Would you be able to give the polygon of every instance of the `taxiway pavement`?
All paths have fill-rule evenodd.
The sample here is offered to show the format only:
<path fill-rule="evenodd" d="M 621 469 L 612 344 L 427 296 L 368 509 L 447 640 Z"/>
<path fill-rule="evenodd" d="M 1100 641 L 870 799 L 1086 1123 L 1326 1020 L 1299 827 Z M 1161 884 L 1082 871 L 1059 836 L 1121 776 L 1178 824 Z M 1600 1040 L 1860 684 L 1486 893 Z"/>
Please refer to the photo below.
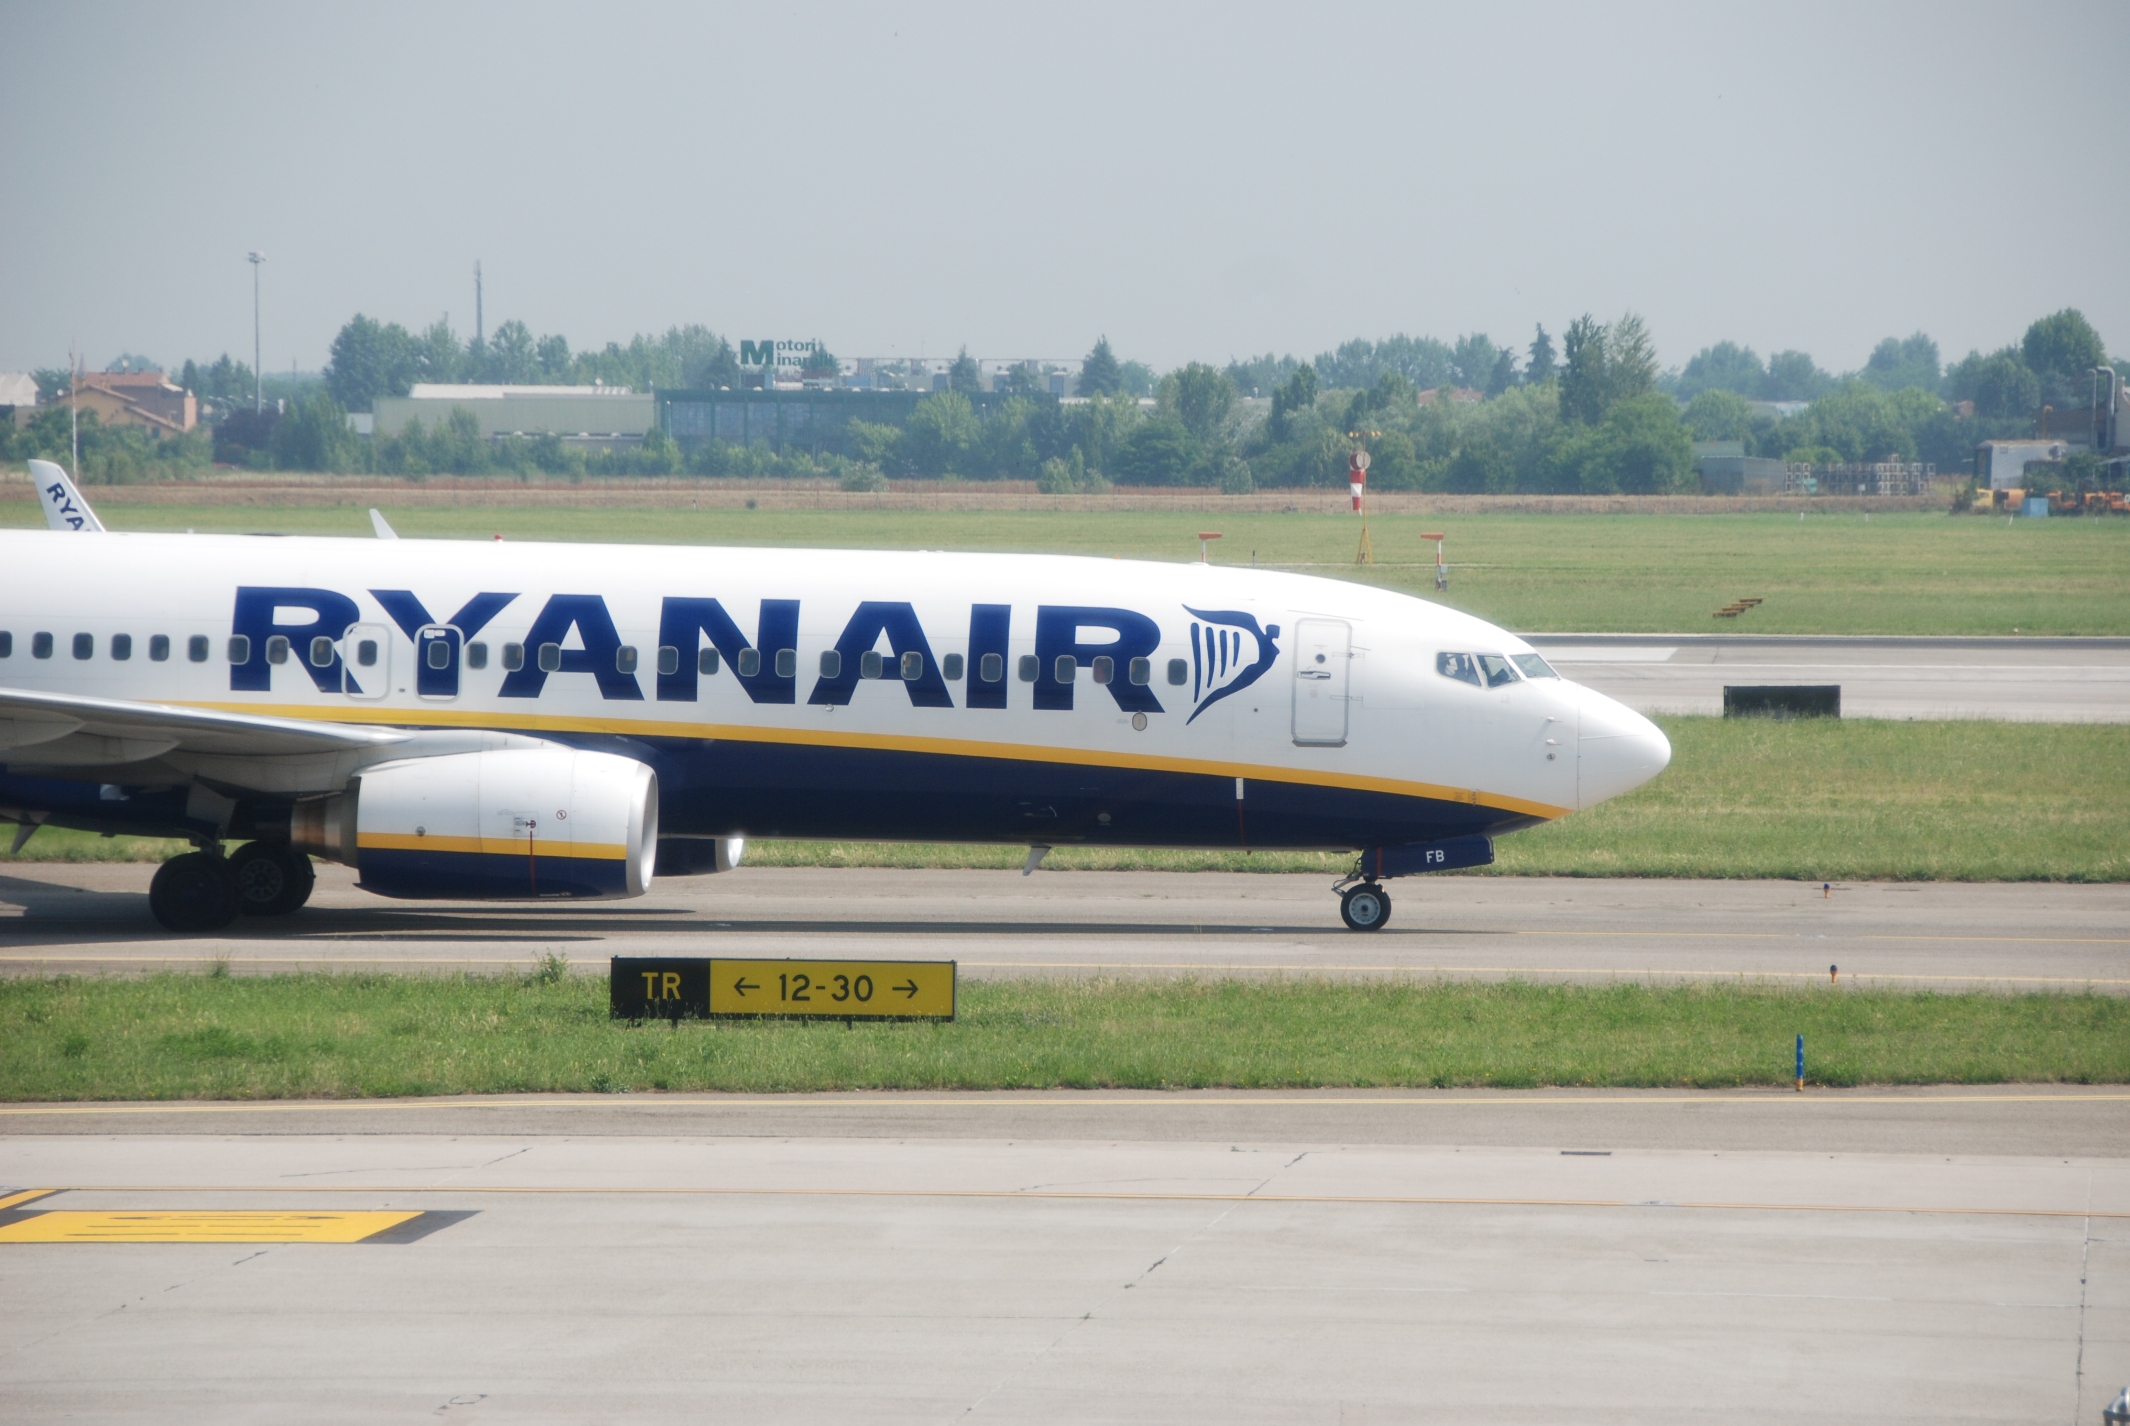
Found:
<path fill-rule="evenodd" d="M 112 1241 L 0 1243 L 0 1402 L 13 1420 L 370 1422 L 388 1420 L 1362 1422 L 1699 1422 L 1743 1413 L 1800 1422 L 2089 1421 L 2130 1374 L 2130 1102 L 2120 1090 L 2005 1090 L 1806 1094 L 1316 1094 L 670 1097 L 262 1106 L 9 1106 L 0 1111 L 0 1184 L 65 1190 L 12 1210 L 123 1214 Z M 193 1235 L 216 1213 L 297 1214 L 354 1209 L 458 1214 L 412 1242 L 153 1242 L 149 1215 L 181 1213 Z"/>
<path fill-rule="evenodd" d="M 1598 980 L 1749 979 L 1795 982 L 1841 978 L 1868 985 L 1973 989 L 1994 986 L 2130 993 L 2130 886 L 2102 885 L 1621 880 L 1434 876 L 1393 883 L 1394 917 L 1380 932 L 1350 933 L 1339 923 L 1329 875 L 1195 873 L 743 868 L 732 874 L 659 881 L 647 897 L 621 904 L 407 904 L 360 893 L 347 869 L 322 864 L 312 905 L 285 921 L 245 921 L 220 936 L 172 937 L 153 925 L 145 904 L 152 866 L 127 864 L 13 864 L 0 877 L 0 972 L 37 974 L 202 967 L 224 959 L 237 974 L 309 968 L 398 968 L 410 971 L 515 970 L 554 952 L 597 974 L 611 955 L 832 956 L 959 960 L 965 976 L 1138 974 L 1384 976 Z"/>
<path fill-rule="evenodd" d="M 2042 721 L 2130 721 L 2130 638 L 1827 637 L 1702 634 L 1550 634 L 1525 636 L 1562 674 L 1646 713 L 1721 714 L 1724 685 L 1839 684 L 1844 716 L 1908 719 L 1964 718 Z"/>

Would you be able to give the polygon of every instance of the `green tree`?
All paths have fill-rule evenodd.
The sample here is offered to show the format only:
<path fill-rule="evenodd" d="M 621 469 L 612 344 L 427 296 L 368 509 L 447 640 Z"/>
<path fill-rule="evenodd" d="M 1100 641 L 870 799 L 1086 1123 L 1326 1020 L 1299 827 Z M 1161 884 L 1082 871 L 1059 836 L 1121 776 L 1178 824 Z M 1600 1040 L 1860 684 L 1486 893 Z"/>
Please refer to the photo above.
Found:
<path fill-rule="evenodd" d="M 1189 430 L 1174 415 L 1164 412 L 1140 424 L 1125 441 L 1114 460 L 1114 478 L 1119 485 L 1152 486 L 1171 486 L 1187 484 L 1202 452 Z"/>
<path fill-rule="evenodd" d="M 1692 438 L 1699 441 L 1746 440 L 1751 427 L 1752 408 L 1745 398 L 1728 389 L 1708 389 L 1695 396 L 1685 409 L 1682 419 Z"/>
<path fill-rule="evenodd" d="M 1483 391 L 1492 379 L 1501 351 L 1484 333 L 1471 333 L 1459 339 L 1452 350 L 1453 379 L 1459 386 Z"/>
<path fill-rule="evenodd" d="M 1174 415 L 1199 443 L 1206 444 L 1215 441 L 1232 408 L 1237 393 L 1225 373 L 1205 363 L 1190 363 L 1164 378 L 1159 389 L 1162 409 Z"/>
<path fill-rule="evenodd" d="M 2013 349 L 2008 348 L 1983 359 L 1971 375 L 1976 413 L 1985 418 L 2005 419 L 2032 415 L 2042 403 L 2042 387 L 2036 374 Z"/>
<path fill-rule="evenodd" d="M 1148 364 L 1137 361 L 1127 361 L 1122 364 L 1119 374 L 1123 394 L 1137 399 L 1154 395 L 1157 384 L 1156 374 Z"/>
<path fill-rule="evenodd" d="M 1528 359 L 1525 371 L 1526 384 L 1542 384 L 1554 379 L 1557 371 L 1554 343 L 1542 325 L 1536 325 L 1535 336 L 1528 350 Z"/>
<path fill-rule="evenodd" d="M 1641 318 L 1630 312 L 1623 315 L 1608 328 L 1606 343 L 1606 399 L 1608 405 L 1642 396 L 1655 390 L 1658 366 L 1653 343 Z"/>
<path fill-rule="evenodd" d="M 909 474 L 926 477 L 939 477 L 965 473 L 970 457 L 982 436 L 982 427 L 966 394 L 957 389 L 928 395 L 918 402 L 902 435 L 901 454 Z"/>
<path fill-rule="evenodd" d="M 1673 400 L 1664 394 L 1651 392 L 1616 402 L 1597 427 L 1576 434 L 1562 447 L 1561 458 L 1581 490 L 1591 493 L 1669 494 L 1686 487 L 1693 476 L 1691 441 Z"/>
<path fill-rule="evenodd" d="M 359 313 L 337 333 L 330 349 L 330 360 L 324 374 L 328 394 L 346 410 L 369 411 L 378 396 L 404 396 L 417 373 L 413 339 L 399 324 L 381 324 Z"/>
<path fill-rule="evenodd" d="M 1607 402 L 1608 382 L 1607 329 L 1586 312 L 1570 324 L 1563 336 L 1564 362 L 1561 380 L 1560 407 L 1564 418 L 1587 425 L 1594 425 L 1602 419 Z"/>
<path fill-rule="evenodd" d="M 979 395 L 982 389 L 981 374 L 978 364 L 963 346 L 949 370 L 949 391 L 967 396 Z"/>
<path fill-rule="evenodd" d="M 457 383 L 464 377 L 467 357 L 445 319 L 440 318 L 411 341 L 411 355 L 415 370 L 415 380 L 434 383 Z"/>
<path fill-rule="evenodd" d="M 1114 395 L 1122 390 L 1121 368 L 1105 335 L 1098 341 L 1084 360 L 1077 387 L 1077 394 L 1088 397 Z"/>
<path fill-rule="evenodd" d="M 1819 368 L 1806 353 L 1795 351 L 1783 351 L 1770 356 L 1761 393 L 1762 399 L 1773 401 L 1814 400 L 1833 386 L 1832 378 Z"/>
<path fill-rule="evenodd" d="M 1515 483 L 1515 470 L 1510 456 L 1483 433 L 1465 442 L 1451 461 L 1447 473 L 1447 488 L 1454 493 L 1498 493 L 1513 490 Z"/>
<path fill-rule="evenodd" d="M 1286 383 L 1274 391 L 1267 429 L 1271 441 L 1282 442 L 1290 439 L 1293 415 L 1297 412 L 1313 408 L 1318 396 L 1318 377 L 1314 366 L 1300 366 Z"/>
<path fill-rule="evenodd" d="M 1934 392 L 1940 383 L 1940 363 L 1937 344 L 1923 332 L 1917 332 L 1905 340 L 1888 337 L 1876 346 L 1859 375 L 1861 379 L 1889 392 L 1912 387 Z"/>
<path fill-rule="evenodd" d="M 319 392 L 294 402 L 275 426 L 270 443 L 271 458 L 276 469 L 328 473 L 340 473 L 360 470 L 363 459 L 358 439 L 348 427 L 345 411 L 329 393 Z"/>
<path fill-rule="evenodd" d="M 1677 395 L 1690 401 L 1705 391 L 1717 390 L 1730 392 L 1748 399 L 1760 398 L 1766 379 L 1766 371 L 1760 359 L 1752 349 L 1729 341 L 1704 348 L 1686 363 L 1677 385 Z"/>
<path fill-rule="evenodd" d="M 2090 369 L 2108 365 L 2103 342 L 2095 329 L 2079 311 L 2068 308 L 2032 322 L 2021 341 L 2021 356 L 2038 381 L 2041 400 L 2063 407 L 2090 401 Z"/>
<path fill-rule="evenodd" d="M 484 378 L 494 383 L 520 385 L 537 384 L 540 373 L 536 339 L 524 322 L 513 319 L 501 323 L 490 337 Z"/>
<path fill-rule="evenodd" d="M 536 347 L 536 355 L 542 384 L 568 384 L 571 375 L 572 357 L 567 339 L 558 333 L 540 338 Z"/>

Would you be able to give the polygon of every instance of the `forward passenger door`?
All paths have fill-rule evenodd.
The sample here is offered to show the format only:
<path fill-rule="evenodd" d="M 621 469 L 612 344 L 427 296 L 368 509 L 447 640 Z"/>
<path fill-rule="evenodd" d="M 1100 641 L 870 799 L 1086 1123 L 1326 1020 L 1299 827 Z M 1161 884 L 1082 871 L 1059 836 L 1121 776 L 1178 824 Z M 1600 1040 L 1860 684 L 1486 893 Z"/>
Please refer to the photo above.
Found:
<path fill-rule="evenodd" d="M 1292 731 L 1295 744 L 1305 746 L 1343 746 L 1347 739 L 1352 650 L 1350 625 L 1344 621 L 1325 619 L 1300 619 L 1295 626 Z"/>

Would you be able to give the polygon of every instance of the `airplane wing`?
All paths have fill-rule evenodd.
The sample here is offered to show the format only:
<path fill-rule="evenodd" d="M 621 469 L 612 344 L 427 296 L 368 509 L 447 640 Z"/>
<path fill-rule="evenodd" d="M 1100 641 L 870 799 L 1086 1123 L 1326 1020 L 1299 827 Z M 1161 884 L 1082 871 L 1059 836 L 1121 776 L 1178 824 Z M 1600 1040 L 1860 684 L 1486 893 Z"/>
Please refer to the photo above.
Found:
<path fill-rule="evenodd" d="M 38 490 L 49 527 L 54 530 L 90 532 L 104 532 L 105 528 L 62 467 L 52 462 L 33 459 L 28 462 L 32 479 Z"/>
<path fill-rule="evenodd" d="M 174 751 L 200 754 L 269 757 L 359 750 L 408 741 L 411 733 L 375 726 L 322 723 L 132 701 L 0 688 L 0 762 L 10 761 L 9 750 L 24 750 L 23 762 L 46 762 L 31 749 L 72 737 L 65 762 L 134 762 Z"/>

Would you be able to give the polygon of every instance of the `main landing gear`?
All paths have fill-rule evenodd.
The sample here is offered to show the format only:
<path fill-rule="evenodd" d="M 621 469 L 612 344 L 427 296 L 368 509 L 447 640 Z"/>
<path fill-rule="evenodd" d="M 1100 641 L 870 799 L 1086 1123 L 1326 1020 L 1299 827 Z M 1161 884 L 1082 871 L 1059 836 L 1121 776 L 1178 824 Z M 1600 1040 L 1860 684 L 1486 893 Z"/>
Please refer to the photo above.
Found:
<path fill-rule="evenodd" d="M 252 842 L 226 859 L 211 851 L 195 851 L 174 858 L 160 866 L 149 888 L 150 910 L 160 925 L 174 932 L 199 934 L 224 929 L 242 915 L 287 915 L 305 904 L 314 886 L 314 874 L 308 857 L 282 844 Z"/>

